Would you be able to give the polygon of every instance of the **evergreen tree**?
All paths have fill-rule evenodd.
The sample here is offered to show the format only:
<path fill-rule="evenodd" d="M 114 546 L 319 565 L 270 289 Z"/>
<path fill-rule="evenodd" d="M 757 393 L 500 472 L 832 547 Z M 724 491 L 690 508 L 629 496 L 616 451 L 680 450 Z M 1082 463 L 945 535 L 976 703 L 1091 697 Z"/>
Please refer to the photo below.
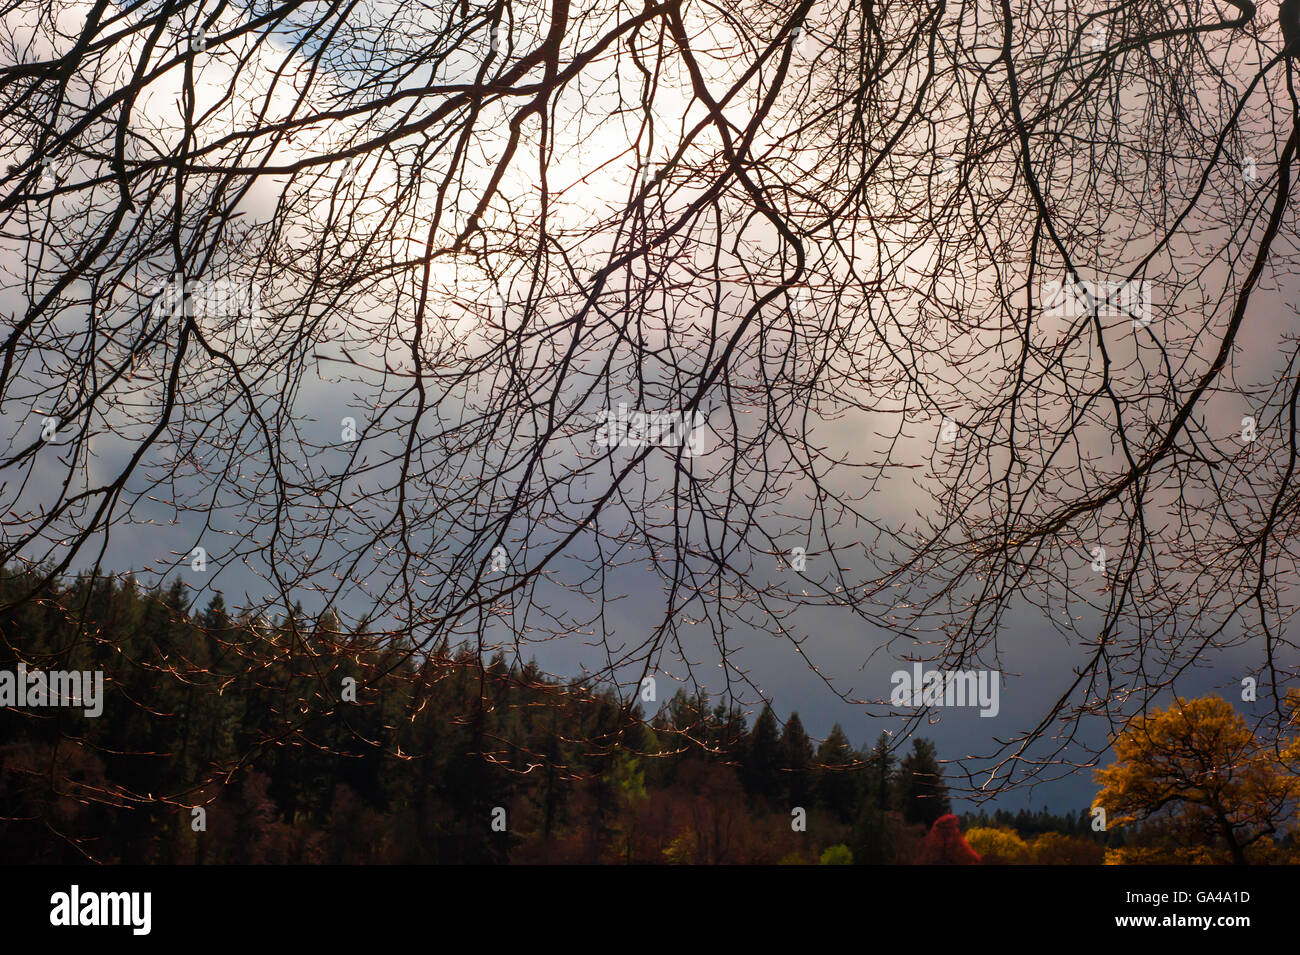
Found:
<path fill-rule="evenodd" d="M 813 797 L 810 765 L 814 758 L 814 749 L 797 712 L 792 712 L 784 727 L 779 741 L 785 794 L 789 807 L 801 806 L 807 808 Z"/>
<path fill-rule="evenodd" d="M 878 811 L 882 812 L 888 809 L 890 804 L 890 794 L 894 781 L 894 756 L 890 751 L 888 734 L 881 732 L 875 745 L 865 759 L 867 768 L 865 773 L 866 783 L 863 799 L 864 805 L 873 807 Z"/>
<path fill-rule="evenodd" d="M 919 738 L 913 740 L 913 750 L 901 763 L 895 784 L 895 804 L 907 822 L 925 825 L 928 829 L 941 817 L 951 812 L 947 792 L 932 741 Z"/>
<path fill-rule="evenodd" d="M 770 707 L 765 704 L 745 741 L 742 768 L 742 781 L 747 794 L 753 799 L 770 802 L 779 798 L 781 794 L 781 769 L 782 755 L 777 720 Z"/>
<path fill-rule="evenodd" d="M 854 752 L 848 739 L 841 726 L 836 723 L 827 737 L 818 748 L 816 756 L 818 765 L 817 778 L 817 794 L 820 805 L 832 813 L 842 822 L 851 822 L 857 801 L 859 781 L 856 774 L 849 769 L 856 761 Z"/>
<path fill-rule="evenodd" d="M 201 614 L 199 620 L 199 626 L 205 631 L 212 633 L 224 632 L 230 625 L 230 621 L 222 593 L 218 590 L 210 599 L 207 606 Z"/>

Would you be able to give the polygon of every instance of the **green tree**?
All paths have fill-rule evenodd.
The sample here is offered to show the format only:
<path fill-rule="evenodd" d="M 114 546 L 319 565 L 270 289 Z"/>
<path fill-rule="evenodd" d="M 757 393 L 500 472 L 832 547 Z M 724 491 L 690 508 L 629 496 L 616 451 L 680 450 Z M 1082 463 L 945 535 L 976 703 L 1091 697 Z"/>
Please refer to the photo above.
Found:
<path fill-rule="evenodd" d="M 853 855 L 849 847 L 843 844 L 828 846 L 821 854 L 819 861 L 821 865 L 852 865 L 854 860 Z"/>
<path fill-rule="evenodd" d="M 864 795 L 864 802 L 873 805 L 879 812 L 889 808 L 891 788 L 894 780 L 895 758 L 890 751 L 888 734 L 882 732 L 870 753 L 866 758 L 866 785 Z"/>
<path fill-rule="evenodd" d="M 938 819 L 951 811 L 947 792 L 933 743 L 925 739 L 918 738 L 913 740 L 913 751 L 901 761 L 895 782 L 894 795 L 895 805 L 908 823 L 921 824 L 929 828 Z"/>
<path fill-rule="evenodd" d="M 807 807 L 813 796 L 810 766 L 814 758 L 814 748 L 797 712 L 792 712 L 782 731 L 780 742 L 781 768 L 783 772 L 784 791 L 789 805 Z"/>
<path fill-rule="evenodd" d="M 819 803 L 841 822 L 850 822 L 858 797 L 858 774 L 851 769 L 857 761 L 851 745 L 841 726 L 836 722 L 830 733 L 817 749 L 817 793 Z"/>
<path fill-rule="evenodd" d="M 745 741 L 742 769 L 742 782 L 747 793 L 753 799 L 770 803 L 780 797 L 782 786 L 781 774 L 782 752 L 777 720 L 770 706 L 764 705 Z"/>
<path fill-rule="evenodd" d="M 613 784 L 619 797 L 621 811 L 615 827 L 622 845 L 622 854 L 625 862 L 631 865 L 637 834 L 636 824 L 638 805 L 648 799 L 642 759 L 621 750 L 615 756 L 612 772 Z"/>

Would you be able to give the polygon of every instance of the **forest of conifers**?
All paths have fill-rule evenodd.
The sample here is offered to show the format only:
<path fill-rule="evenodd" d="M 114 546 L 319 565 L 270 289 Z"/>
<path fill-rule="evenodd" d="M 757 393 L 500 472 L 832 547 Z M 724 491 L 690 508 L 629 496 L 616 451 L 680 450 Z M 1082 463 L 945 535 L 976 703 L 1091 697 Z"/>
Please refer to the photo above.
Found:
<path fill-rule="evenodd" d="M 477 647 L 435 647 L 427 655 L 399 642 L 382 652 L 365 651 L 327 615 L 311 621 L 302 612 L 269 625 L 230 617 L 219 594 L 202 609 L 188 606 L 185 584 L 145 589 L 132 579 L 83 578 L 47 587 L 42 597 L 0 618 L 0 669 L 103 670 L 106 697 L 99 718 L 68 707 L 0 710 L 0 839 L 8 862 L 237 863 L 491 862 L 732 863 L 847 861 L 870 863 L 941 861 L 924 837 L 950 807 L 934 746 L 920 738 L 900 760 L 887 751 L 887 739 L 856 749 L 838 724 L 820 744 L 810 739 L 796 712 L 781 723 L 768 706 L 752 717 L 681 689 L 662 703 L 622 707 L 611 690 L 546 680 L 534 664 L 509 665 L 501 652 L 479 654 Z M 993 820 L 1026 833 L 1054 831 L 1099 854 L 1106 836 L 1089 833 L 1087 815 L 1002 814 Z M 5 575 L 7 589 L 32 581 Z"/>

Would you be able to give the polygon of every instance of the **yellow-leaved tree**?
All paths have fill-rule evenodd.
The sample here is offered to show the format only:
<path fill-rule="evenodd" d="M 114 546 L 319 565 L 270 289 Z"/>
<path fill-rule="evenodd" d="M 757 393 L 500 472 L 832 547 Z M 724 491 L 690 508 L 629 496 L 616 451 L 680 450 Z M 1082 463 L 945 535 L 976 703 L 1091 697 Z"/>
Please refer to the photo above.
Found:
<path fill-rule="evenodd" d="M 1160 822 L 1195 845 L 1223 847 L 1235 864 L 1247 864 L 1246 849 L 1275 833 L 1293 815 L 1300 779 L 1289 770 L 1286 752 L 1279 758 L 1277 750 L 1259 738 L 1226 699 L 1212 695 L 1194 699 L 1175 698 L 1168 708 L 1137 717 L 1113 742 L 1116 762 L 1095 772 L 1101 788 L 1092 806 L 1104 808 L 1110 825 L 1149 821 Z"/>
<path fill-rule="evenodd" d="M 1029 846 L 1015 830 L 1008 828 L 974 827 L 965 832 L 965 838 L 970 845 L 981 857 L 984 864 L 1028 864 L 1034 860 Z"/>

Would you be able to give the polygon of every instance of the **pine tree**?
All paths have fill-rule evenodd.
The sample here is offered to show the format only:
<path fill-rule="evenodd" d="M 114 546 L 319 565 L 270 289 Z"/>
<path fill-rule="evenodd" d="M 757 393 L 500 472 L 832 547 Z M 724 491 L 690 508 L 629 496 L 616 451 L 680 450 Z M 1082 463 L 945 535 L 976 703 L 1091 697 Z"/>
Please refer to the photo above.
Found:
<path fill-rule="evenodd" d="M 789 806 L 808 807 L 813 795 L 811 783 L 810 765 L 815 757 L 813 747 L 797 712 L 792 712 L 784 727 L 779 741 L 783 774 L 784 790 Z"/>
<path fill-rule="evenodd" d="M 837 722 L 827 737 L 817 749 L 818 774 L 817 791 L 819 803 L 843 822 L 851 821 L 854 807 L 857 801 L 858 775 L 848 769 L 856 760 L 852 747 L 841 726 Z"/>
<path fill-rule="evenodd" d="M 867 783 L 864 794 L 864 805 L 872 805 L 877 810 L 883 812 L 889 808 L 891 787 L 894 781 L 894 770 L 895 758 L 890 751 L 888 734 L 882 732 L 866 760 L 867 766 L 866 777 Z"/>
<path fill-rule="evenodd" d="M 950 812 L 947 790 L 932 742 L 918 738 L 913 740 L 913 750 L 902 762 L 895 782 L 895 805 L 902 813 L 906 822 L 923 824 L 929 829 L 938 819 Z"/>
<path fill-rule="evenodd" d="M 752 799 L 770 801 L 778 799 L 781 793 L 781 782 L 780 773 L 782 756 L 777 721 L 770 707 L 765 705 L 756 720 L 751 731 L 745 741 L 742 777 L 745 790 Z"/>

